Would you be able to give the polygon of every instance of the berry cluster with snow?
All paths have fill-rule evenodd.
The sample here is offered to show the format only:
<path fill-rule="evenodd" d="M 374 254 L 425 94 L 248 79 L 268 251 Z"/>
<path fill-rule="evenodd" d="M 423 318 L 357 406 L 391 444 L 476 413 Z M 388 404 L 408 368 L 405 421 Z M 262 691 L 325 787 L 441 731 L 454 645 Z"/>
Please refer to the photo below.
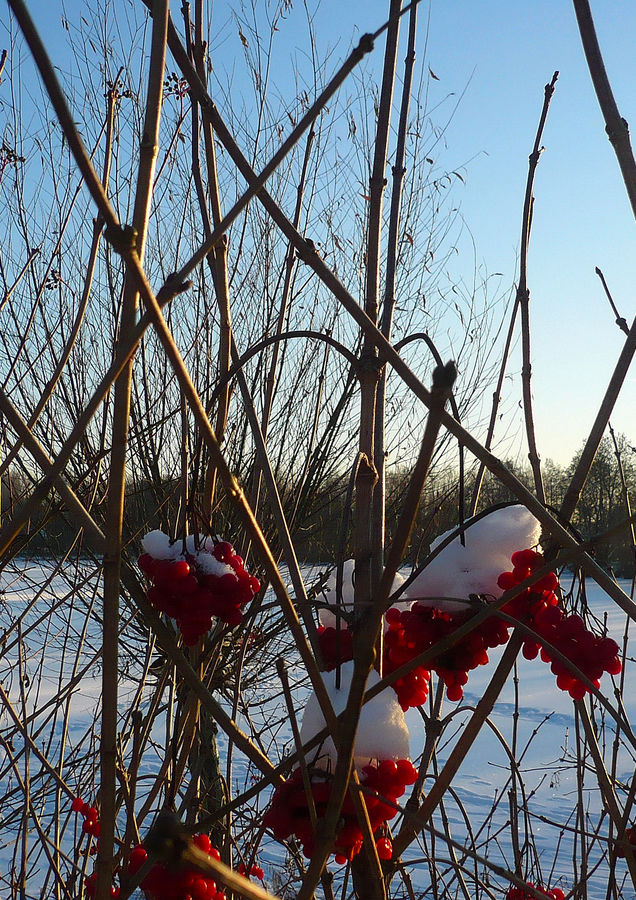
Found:
<path fill-rule="evenodd" d="M 460 537 L 455 537 L 408 586 L 403 595 L 406 599 L 387 611 L 383 655 L 383 672 L 389 674 L 433 647 L 471 619 L 476 614 L 469 604 L 470 597 L 492 600 L 516 587 L 544 562 L 543 556 L 534 549 L 516 549 L 537 544 L 540 532 L 539 522 L 524 507 L 512 506 L 498 510 L 475 522 L 466 531 L 463 545 Z M 556 575 L 550 572 L 503 606 L 503 611 L 527 624 L 537 633 L 539 640 L 525 639 L 523 649 L 525 657 L 532 660 L 540 651 L 542 660 L 550 663 L 560 689 L 568 692 L 573 699 L 581 699 L 589 689 L 561 660 L 552 658 L 544 643 L 552 645 L 578 668 L 598 687 L 603 673 L 618 674 L 621 669 L 617 643 L 608 637 L 599 637 L 586 628 L 580 616 L 566 614 L 559 606 Z M 488 650 L 507 643 L 511 626 L 493 616 L 478 625 L 425 666 L 417 666 L 392 684 L 403 710 L 423 704 L 427 697 L 431 670 L 445 683 L 448 700 L 461 701 L 470 670 L 489 662 Z M 352 635 L 346 627 L 339 629 L 325 623 L 325 613 L 321 611 L 320 645 L 327 670 L 332 669 L 353 655 Z M 433 542 L 432 551 L 453 533 L 447 531 Z M 346 606 L 353 602 L 352 587 L 342 596 Z M 346 566 L 347 586 L 352 577 Z"/>
<path fill-rule="evenodd" d="M 339 603 L 337 597 L 337 569 L 332 570 L 321 591 L 321 595 L 327 606 L 321 605 L 318 610 L 319 626 L 317 632 L 324 667 L 326 671 L 330 671 L 340 664 L 353 658 L 353 638 L 347 622 L 351 617 L 354 607 L 355 575 L 355 560 L 349 559 L 344 562 L 341 594 Z M 394 578 L 392 586 L 393 593 L 399 590 L 405 580 L 398 572 Z M 395 608 L 408 609 L 412 601 L 406 597 L 395 603 Z M 342 615 L 337 615 L 338 610 Z"/>
<path fill-rule="evenodd" d="M 392 854 L 391 842 L 385 835 L 387 822 L 397 814 L 397 800 L 417 778 L 417 772 L 409 758 L 409 734 L 403 713 L 392 691 L 384 691 L 365 704 L 361 713 L 355 744 L 354 761 L 363 791 L 362 796 L 367 809 L 380 858 L 389 859 Z M 285 840 L 294 835 L 302 845 L 304 856 L 312 858 L 315 838 L 308 799 L 302 783 L 301 769 L 297 768 L 286 782 L 277 788 L 264 818 L 264 825 L 271 829 L 278 840 Z M 337 756 L 333 742 L 329 736 L 307 760 L 310 767 L 311 792 L 317 820 L 323 816 L 331 795 L 330 773 L 336 765 Z M 333 850 L 336 862 L 343 863 L 350 860 L 360 852 L 363 839 L 356 815 L 352 796 L 347 794 L 341 813 L 342 824 L 337 833 Z M 336 686 L 336 672 L 323 673 L 323 681 L 336 715 L 344 711 L 353 675 L 353 662 L 347 662 L 340 667 L 340 685 Z M 306 743 L 326 726 L 316 695 L 312 693 L 306 705 L 301 728 L 301 742 Z M 378 673 L 371 672 L 367 687 L 371 687 L 379 681 Z"/>
<path fill-rule="evenodd" d="M 481 595 L 491 599 L 500 596 L 501 591 L 498 585 L 499 576 L 508 566 L 512 553 L 520 548 L 537 546 L 540 536 L 540 522 L 523 506 L 509 506 L 494 511 L 470 524 L 465 531 L 463 544 L 460 536 L 455 537 L 417 576 L 409 585 L 407 591 L 408 597 L 424 606 L 432 606 L 447 612 L 465 611 L 470 595 Z M 447 531 L 436 538 L 431 545 L 431 552 L 435 551 L 453 532 Z"/>
<path fill-rule="evenodd" d="M 238 625 L 242 618 L 242 608 L 260 591 L 260 581 L 246 570 L 242 560 L 229 542 L 200 536 L 196 540 L 192 534 L 183 542 L 171 543 L 169 537 L 158 529 L 147 534 L 142 541 L 144 553 L 139 557 L 138 564 L 151 583 L 147 596 L 154 608 L 176 620 L 186 645 L 193 646 L 211 627 L 214 616 L 229 625 Z"/>
<path fill-rule="evenodd" d="M 156 863 L 141 882 L 140 887 L 151 900 L 226 900 L 226 895 L 217 885 L 215 880 L 196 871 L 186 868 L 173 871 L 161 863 Z M 136 874 L 147 860 L 147 851 L 141 843 L 133 848 L 129 857 L 128 870 L 130 875 Z M 194 844 L 201 850 L 216 860 L 220 860 L 220 854 L 212 845 L 207 834 L 196 834 L 192 839 Z"/>

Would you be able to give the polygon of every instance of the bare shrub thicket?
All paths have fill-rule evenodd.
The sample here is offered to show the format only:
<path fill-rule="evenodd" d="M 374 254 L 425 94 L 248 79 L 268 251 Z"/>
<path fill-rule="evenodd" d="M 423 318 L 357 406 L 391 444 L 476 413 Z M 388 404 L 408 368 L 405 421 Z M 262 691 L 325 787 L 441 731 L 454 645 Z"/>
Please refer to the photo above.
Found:
<path fill-rule="evenodd" d="M 304 16 L 291 2 L 227 8 L 197 1 L 168 9 L 167 0 L 96 3 L 65 19 L 68 58 L 49 60 L 21 0 L 10 0 L 2 37 L 0 188 L 5 224 L 0 241 L 2 508 L 0 846 L 2 897 L 88 897 L 85 879 L 95 868 L 97 900 L 109 897 L 114 877 L 123 899 L 139 890 L 126 861 L 161 809 L 175 813 L 188 833 L 209 831 L 229 867 L 263 862 L 268 890 L 281 897 L 501 897 L 513 885 L 557 883 L 578 897 L 594 897 L 600 877 L 610 897 L 630 897 L 635 862 L 625 841 L 635 786 L 622 775 L 636 745 L 618 690 L 574 703 L 575 735 L 553 758 L 555 772 L 575 773 L 571 811 L 551 817 L 531 804 L 543 780 L 523 765 L 533 738 L 521 735 L 516 692 L 509 734 L 500 734 L 490 718 L 496 700 L 511 680 L 523 637 L 516 630 L 476 705 L 445 713 L 442 684 L 432 688 L 411 750 L 421 775 L 394 823 L 394 858 L 380 862 L 367 825 L 362 855 L 349 867 L 333 867 L 328 859 L 350 779 L 356 727 L 394 574 L 407 557 L 423 559 L 440 523 L 439 508 L 452 495 L 454 526 L 499 497 L 494 484 L 528 507 L 542 523 L 548 570 L 577 569 L 564 603 L 587 616 L 584 575 L 595 580 L 626 617 L 623 657 L 628 660 L 632 603 L 569 528 L 635 347 L 632 328 L 590 439 L 560 487 L 558 512 L 546 494 L 532 426 L 527 261 L 534 173 L 555 76 L 547 87 L 530 167 L 523 219 L 519 286 L 507 296 L 480 271 L 469 286 L 449 274 L 463 232 L 454 189 L 464 174 L 444 169 L 444 121 L 452 110 L 427 108 L 429 77 L 418 5 L 391 0 L 382 24 L 372 10 L 360 11 L 363 38 L 346 57 L 319 59 L 307 14 L 307 54 L 297 61 L 294 78 L 276 83 L 285 23 Z M 171 620 L 153 611 L 137 563 L 143 534 L 158 527 L 178 541 L 190 533 L 230 539 L 264 585 L 237 626 L 217 624 L 195 647 L 185 647 Z M 293 841 L 277 846 L 262 820 L 271 792 L 297 761 L 292 727 L 313 688 L 339 751 L 330 801 L 309 862 Z M 336 722 L 320 678 L 315 591 L 327 566 L 355 557 L 358 620 L 354 676 L 344 716 Z M 523 397 L 532 479 L 522 481 L 493 454 L 510 344 L 522 335 Z M 483 764 L 479 741 L 496 732 L 494 757 L 507 774 L 477 820 L 454 780 L 461 765 Z M 607 85 L 598 89 L 631 199 L 636 198 L 636 169 Z M 99 806 L 99 849 L 70 806 L 78 795 Z M 221 41 L 235 41 L 242 55 L 233 74 L 215 63 Z M 264 889 L 224 870 L 225 884 L 238 896 L 265 897 Z M 575 0 L 586 47 L 594 36 L 584 1 Z M 549 860 L 535 839 L 538 827 L 548 831 Z M 166 834 L 154 832 L 157 858 L 167 854 Z M 625 481 L 613 494 L 630 515 Z M 428 501 L 410 534 L 423 490 Z M 397 465 L 402 479 L 387 477 L 387 465 Z M 592 47 L 589 63 L 596 78 L 600 69 Z"/>

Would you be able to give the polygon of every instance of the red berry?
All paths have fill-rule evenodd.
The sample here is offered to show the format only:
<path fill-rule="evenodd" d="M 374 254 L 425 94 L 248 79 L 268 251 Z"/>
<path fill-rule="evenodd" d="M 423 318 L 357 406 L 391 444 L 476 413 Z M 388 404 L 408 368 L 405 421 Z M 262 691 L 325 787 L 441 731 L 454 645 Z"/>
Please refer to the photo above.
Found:
<path fill-rule="evenodd" d="M 147 853 L 145 849 L 141 844 L 132 849 L 129 859 L 128 867 L 130 874 L 136 874 L 147 859 Z"/>
<path fill-rule="evenodd" d="M 517 582 L 516 578 L 513 572 L 504 572 L 499 575 L 497 582 L 498 586 L 503 590 L 508 590 L 516 586 Z"/>
<path fill-rule="evenodd" d="M 156 562 L 151 555 L 147 553 L 143 553 L 138 560 L 138 565 L 141 570 L 145 574 L 150 577 L 154 574 Z"/>
<path fill-rule="evenodd" d="M 170 573 L 172 578 L 178 581 L 178 580 L 185 579 L 190 574 L 191 568 L 189 564 L 186 560 L 177 560 L 172 563 Z"/>
<path fill-rule="evenodd" d="M 234 551 L 233 545 L 226 541 L 220 541 L 215 544 L 213 554 L 217 560 L 224 561 L 232 556 Z"/>
<path fill-rule="evenodd" d="M 207 834 L 201 833 L 193 836 L 193 843 L 200 849 L 205 852 L 209 854 L 211 847 L 212 847 L 210 839 Z"/>
<path fill-rule="evenodd" d="M 530 549 L 515 551 L 511 557 L 511 561 L 514 567 L 530 568 L 539 566 L 537 565 L 544 560 L 540 553 Z"/>
<path fill-rule="evenodd" d="M 406 785 L 414 784 L 417 780 L 418 773 L 416 768 L 410 760 L 402 759 L 397 761 L 397 768 L 398 774 L 403 783 Z"/>
<path fill-rule="evenodd" d="M 395 761 L 390 759 L 380 761 L 378 768 L 378 775 L 383 782 L 389 782 L 395 779 L 397 772 L 397 766 Z"/>
<path fill-rule="evenodd" d="M 618 656 L 616 656 L 605 665 L 605 670 L 609 673 L 607 674 L 616 675 L 620 673 L 622 669 L 622 665 L 621 661 Z"/>
<path fill-rule="evenodd" d="M 392 856 L 393 850 L 391 841 L 387 838 L 383 837 L 376 842 L 376 846 L 379 858 L 382 860 L 390 860 Z"/>
<path fill-rule="evenodd" d="M 462 685 L 458 684 L 448 685 L 446 693 L 449 700 L 455 702 L 460 701 L 463 697 L 463 689 Z"/>
<path fill-rule="evenodd" d="M 200 877 L 195 879 L 193 883 L 190 887 L 190 894 L 193 900 L 208 900 L 209 894 L 208 885 L 203 878 Z M 216 885 L 213 881 L 213 892 L 216 892 Z"/>

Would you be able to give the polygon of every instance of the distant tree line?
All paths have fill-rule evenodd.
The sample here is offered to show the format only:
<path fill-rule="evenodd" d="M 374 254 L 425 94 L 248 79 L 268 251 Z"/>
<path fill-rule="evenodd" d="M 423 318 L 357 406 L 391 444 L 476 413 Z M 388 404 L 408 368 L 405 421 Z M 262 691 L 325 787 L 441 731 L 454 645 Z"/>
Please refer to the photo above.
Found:
<path fill-rule="evenodd" d="M 636 450 L 623 435 L 617 435 L 615 444 L 609 436 L 603 439 L 571 524 L 584 540 L 593 540 L 615 529 L 609 540 L 599 541 L 594 550 L 597 561 L 620 577 L 632 577 L 635 571 L 635 554 L 631 528 L 627 523 L 630 499 L 636 496 Z M 346 516 L 351 506 L 347 491 L 349 476 L 333 474 L 316 487 L 300 496 L 291 491 L 283 500 L 294 527 L 294 537 L 299 557 L 303 562 L 328 562 L 336 559 L 343 533 L 349 538 Z M 430 474 L 422 499 L 410 546 L 409 562 L 416 563 L 425 557 L 432 539 L 442 532 L 455 527 L 460 519 L 460 481 L 457 468 L 438 466 Z M 170 524 L 178 521 L 183 501 L 180 482 L 173 479 L 140 481 L 127 495 L 126 516 L 127 538 L 135 544 L 151 527 L 169 530 Z M 46 556 L 68 546 L 75 529 L 67 523 L 63 507 L 53 496 L 23 532 L 17 552 Z M 546 501 L 554 511 L 558 511 L 580 454 L 576 453 L 569 465 L 560 465 L 549 459 L 542 464 Z M 408 481 L 409 469 L 396 467 L 387 476 L 387 535 L 390 540 Z M 487 473 L 482 484 L 477 511 L 514 499 L 496 479 Z M 2 483 L 2 511 L 7 513 L 19 499 L 26 485 L 24 474 L 14 472 Z M 212 527 L 221 535 L 230 537 L 238 529 L 225 509 L 217 514 Z M 531 467 L 506 460 L 506 466 L 531 489 L 532 483 Z M 475 482 L 475 471 L 468 470 L 464 478 L 465 515 Z M 275 526 L 264 509 L 264 527 L 274 547 L 277 543 Z M 97 497 L 92 505 L 98 517 L 100 503 Z"/>

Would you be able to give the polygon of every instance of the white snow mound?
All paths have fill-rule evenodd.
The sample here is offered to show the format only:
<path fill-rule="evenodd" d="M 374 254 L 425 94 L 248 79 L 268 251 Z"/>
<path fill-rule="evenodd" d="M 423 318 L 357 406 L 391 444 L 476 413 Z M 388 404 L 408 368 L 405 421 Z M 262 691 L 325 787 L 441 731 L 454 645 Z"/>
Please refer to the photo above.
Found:
<path fill-rule="evenodd" d="M 363 706 L 358 727 L 354 755 L 356 767 L 359 771 L 372 760 L 410 758 L 409 733 L 403 712 L 392 689 L 388 688 Z M 336 671 L 321 673 L 336 716 L 344 711 L 352 679 L 354 663 L 350 661 L 340 665 L 340 689 L 336 690 Z M 305 706 L 300 735 L 303 745 L 326 726 L 316 695 L 312 692 Z M 308 762 L 323 768 L 333 768 L 338 760 L 333 740 L 329 737 L 315 750 L 308 754 Z M 372 669 L 367 682 L 367 690 L 380 680 L 378 673 Z"/>
<path fill-rule="evenodd" d="M 220 577 L 226 574 L 235 574 L 234 569 L 229 565 L 216 559 L 210 552 L 203 551 L 196 554 L 196 566 L 202 573 L 215 575 Z"/>
<path fill-rule="evenodd" d="M 439 598 L 468 598 L 469 594 L 485 594 L 497 598 L 502 592 L 497 583 L 498 575 L 513 568 L 510 559 L 513 552 L 535 547 L 539 542 L 541 527 L 537 519 L 523 506 L 515 505 L 494 511 L 468 528 L 465 533 L 465 547 L 457 536 L 408 587 L 408 597 L 425 605 L 435 606 L 449 612 L 466 608 L 464 604 L 448 599 L 440 602 Z M 451 532 L 447 531 L 434 540 L 430 550 L 435 549 Z"/>
<path fill-rule="evenodd" d="M 333 568 L 322 590 L 321 600 L 329 604 L 331 608 L 320 608 L 318 614 L 320 625 L 326 627 L 336 627 L 336 618 L 334 609 L 336 605 L 336 590 L 337 568 Z M 353 559 L 345 560 L 343 568 L 342 600 L 341 607 L 342 611 L 346 613 L 351 611 L 354 605 L 355 563 Z M 403 584 L 405 579 L 397 572 L 392 585 L 392 594 Z M 402 600 L 394 605 L 400 608 L 410 607 L 411 599 L 407 602 Z M 341 618 L 341 627 L 346 629 L 347 623 Z"/>
<path fill-rule="evenodd" d="M 154 559 L 171 560 L 181 558 L 182 543 L 178 541 L 171 545 L 169 536 L 157 529 L 150 532 L 145 535 L 142 541 L 142 547 L 145 553 L 147 553 Z"/>
<path fill-rule="evenodd" d="M 198 550 L 207 550 L 211 553 L 214 548 L 214 543 L 213 539 L 202 534 L 198 534 Z M 187 535 L 186 540 L 186 545 L 188 553 L 195 555 L 197 552 L 197 547 L 195 541 L 195 535 Z"/>

